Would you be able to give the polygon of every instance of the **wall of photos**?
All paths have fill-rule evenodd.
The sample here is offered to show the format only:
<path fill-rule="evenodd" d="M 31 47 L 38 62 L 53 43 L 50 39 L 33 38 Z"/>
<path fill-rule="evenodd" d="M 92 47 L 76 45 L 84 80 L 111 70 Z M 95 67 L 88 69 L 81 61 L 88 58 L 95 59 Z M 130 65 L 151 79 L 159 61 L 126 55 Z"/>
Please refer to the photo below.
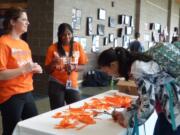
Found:
<path fill-rule="evenodd" d="M 168 0 L 142 0 L 141 7 L 141 23 L 140 27 L 141 35 L 143 35 L 142 38 L 143 41 L 146 49 L 147 49 L 155 44 L 152 42 L 159 42 L 159 35 L 162 34 L 164 35 L 166 41 L 167 40 L 169 39 L 166 37 L 170 36 L 170 40 L 171 42 L 171 37 L 176 35 L 179 32 L 177 32 L 179 25 L 179 9 L 180 5 L 175 2 L 175 0 L 172 0 L 172 5 L 171 18 L 170 20 L 171 24 L 170 28 L 170 32 L 168 32 L 167 20 L 168 16 Z"/>
<path fill-rule="evenodd" d="M 66 0 L 62 2 L 59 0 L 55 0 L 54 7 L 55 10 L 54 39 L 56 39 L 56 29 L 59 23 L 63 22 L 63 21 L 71 23 L 74 29 L 76 40 L 85 43 L 84 47 L 85 47 L 88 52 L 97 52 L 101 50 L 105 49 L 109 47 L 122 46 L 127 48 L 128 44 L 134 37 L 134 30 L 135 8 L 135 0 L 104 0 L 100 1 L 94 0 L 88 1 L 80 0 L 76 0 L 73 4 L 69 4 L 73 0 Z M 175 33 L 173 29 L 179 27 L 179 5 L 173 0 L 172 4 L 171 23 L 171 32 L 167 33 L 168 4 L 168 0 L 141 0 L 140 29 L 141 39 L 146 51 L 154 41 L 157 42 L 159 41 L 159 34 L 164 32 L 165 36 L 171 35 L 169 36 L 172 37 L 174 32 Z M 153 28 L 149 27 L 153 24 Z M 61 17 L 58 16 L 63 16 L 63 20 Z"/>
<path fill-rule="evenodd" d="M 73 0 L 67 0 L 63 1 L 63 5 L 61 0 L 55 0 L 54 7 L 55 10 L 54 15 L 54 38 L 55 42 L 57 38 L 56 36 L 57 30 L 58 25 L 63 22 L 67 22 L 71 24 L 74 30 L 75 40 L 81 42 L 88 53 L 94 52 L 98 52 L 103 49 L 111 47 L 120 46 L 127 47 L 128 42 L 133 38 L 134 24 L 135 5 L 135 1 L 129 0 L 104 0 L 100 1 L 94 0 L 89 1 L 85 0 L 81 0 L 73 1 L 73 4 L 69 4 Z"/>

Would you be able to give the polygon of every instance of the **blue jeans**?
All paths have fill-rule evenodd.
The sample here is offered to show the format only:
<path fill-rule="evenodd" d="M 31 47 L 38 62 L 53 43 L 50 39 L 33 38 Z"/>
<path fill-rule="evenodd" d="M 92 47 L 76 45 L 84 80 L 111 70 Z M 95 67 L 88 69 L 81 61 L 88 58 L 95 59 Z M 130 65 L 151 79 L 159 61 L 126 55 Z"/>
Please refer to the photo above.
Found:
<path fill-rule="evenodd" d="M 20 120 L 24 120 L 31 117 L 36 116 L 38 114 L 34 100 L 34 99 L 31 92 L 27 92 L 29 93 L 18 94 L 13 96 L 8 100 L 1 104 L 0 103 L 2 119 L 3 131 L 3 135 L 12 135 L 12 133 L 16 125 Z"/>
<path fill-rule="evenodd" d="M 180 126 L 178 127 L 176 131 L 174 131 L 172 130 L 172 126 L 166 118 L 164 113 L 159 113 L 158 115 L 158 119 L 157 119 L 154 131 L 154 135 L 180 135 Z"/>
<path fill-rule="evenodd" d="M 51 110 L 61 107 L 65 105 L 65 103 L 68 104 L 70 104 L 80 100 L 80 94 L 78 90 L 70 89 L 66 89 L 64 85 L 58 83 L 53 81 L 50 81 L 49 84 L 48 91 L 48 95 L 49 97 Z"/>

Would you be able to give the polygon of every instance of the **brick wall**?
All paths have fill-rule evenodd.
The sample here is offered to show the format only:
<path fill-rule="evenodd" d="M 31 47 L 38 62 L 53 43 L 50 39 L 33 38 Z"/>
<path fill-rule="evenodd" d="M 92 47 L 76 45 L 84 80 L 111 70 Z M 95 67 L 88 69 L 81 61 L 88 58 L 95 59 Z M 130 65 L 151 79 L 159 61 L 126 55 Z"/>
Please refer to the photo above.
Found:
<path fill-rule="evenodd" d="M 32 51 L 34 61 L 39 63 L 43 68 L 44 70 L 44 65 L 45 55 L 47 48 L 52 42 L 53 38 L 53 15 L 54 5 L 53 0 L 28 0 L 28 15 L 30 22 L 30 24 L 28 34 L 28 42 Z M 39 75 L 40 74 L 34 75 L 34 87 L 36 93 L 42 95 L 47 94 L 47 90 L 48 76 L 44 71 L 43 74 Z"/>

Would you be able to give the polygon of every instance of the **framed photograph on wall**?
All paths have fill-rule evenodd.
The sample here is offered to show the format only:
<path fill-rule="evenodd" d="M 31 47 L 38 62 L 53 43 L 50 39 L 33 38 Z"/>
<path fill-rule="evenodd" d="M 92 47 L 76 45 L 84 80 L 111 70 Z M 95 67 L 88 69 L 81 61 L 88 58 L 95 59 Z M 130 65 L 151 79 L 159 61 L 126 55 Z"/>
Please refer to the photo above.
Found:
<path fill-rule="evenodd" d="M 105 20 L 106 18 L 106 11 L 104 9 L 100 8 L 98 10 L 98 19 L 101 20 Z"/>
<path fill-rule="evenodd" d="M 129 26 L 126 26 L 125 29 L 125 34 L 127 35 L 131 35 L 133 31 L 133 28 Z"/>
<path fill-rule="evenodd" d="M 117 32 L 117 36 L 121 38 L 123 35 L 123 28 L 118 28 Z"/>
<path fill-rule="evenodd" d="M 76 30 L 79 30 L 81 26 L 81 10 L 79 9 L 73 8 L 72 11 L 72 28 Z"/>
<path fill-rule="evenodd" d="M 109 43 L 113 43 L 114 41 L 114 35 L 115 34 L 111 33 L 109 35 Z"/>
<path fill-rule="evenodd" d="M 108 45 L 108 37 L 104 37 L 103 41 L 104 39 L 103 43 L 104 47 L 106 45 Z"/>
<path fill-rule="evenodd" d="M 127 49 L 129 45 L 130 41 L 130 37 L 126 35 L 124 35 L 123 38 L 122 42 L 123 40 L 123 47 Z"/>
<path fill-rule="evenodd" d="M 124 24 L 125 19 L 125 15 L 118 15 L 118 24 Z"/>
<path fill-rule="evenodd" d="M 80 39 L 80 43 L 85 51 L 86 51 L 87 43 L 87 39 L 85 37 L 81 37 Z"/>
<path fill-rule="evenodd" d="M 149 30 L 154 30 L 155 28 L 155 24 L 154 23 L 150 23 L 149 26 Z"/>
<path fill-rule="evenodd" d="M 97 35 L 103 36 L 105 32 L 105 25 L 99 24 L 97 26 Z"/>
<path fill-rule="evenodd" d="M 80 43 L 80 37 L 76 36 L 74 36 L 73 40 Z"/>
<path fill-rule="evenodd" d="M 115 18 L 111 17 L 109 17 L 108 23 L 109 27 L 115 27 L 116 26 L 116 22 Z"/>
<path fill-rule="evenodd" d="M 90 35 L 88 36 L 93 35 L 93 18 L 91 17 L 87 17 L 87 35 Z"/>
<path fill-rule="evenodd" d="M 98 52 L 99 50 L 99 41 L 100 37 L 97 35 L 93 35 L 92 38 L 92 52 Z"/>
<path fill-rule="evenodd" d="M 130 25 L 130 16 L 126 15 L 125 16 L 124 24 L 129 25 Z"/>
<path fill-rule="evenodd" d="M 113 48 L 114 46 L 114 48 L 118 46 L 118 39 L 116 38 L 114 38 Z"/>

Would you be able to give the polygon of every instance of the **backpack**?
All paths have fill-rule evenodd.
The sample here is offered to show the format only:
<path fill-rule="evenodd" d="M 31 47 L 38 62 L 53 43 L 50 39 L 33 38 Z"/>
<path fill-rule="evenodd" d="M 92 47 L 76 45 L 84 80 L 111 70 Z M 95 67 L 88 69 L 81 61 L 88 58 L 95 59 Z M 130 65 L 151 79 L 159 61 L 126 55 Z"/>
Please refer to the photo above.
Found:
<path fill-rule="evenodd" d="M 153 59 L 159 64 L 161 68 L 171 75 L 171 76 L 175 78 L 177 83 L 180 85 L 180 42 L 177 42 L 173 44 L 167 43 L 158 43 L 154 46 L 149 49 L 146 53 L 151 56 L 152 56 Z"/>
<path fill-rule="evenodd" d="M 88 72 L 84 74 L 83 79 L 82 86 L 87 87 L 93 87 L 104 86 L 108 86 L 111 79 L 112 78 L 105 73 L 97 70 L 89 70 Z"/>

